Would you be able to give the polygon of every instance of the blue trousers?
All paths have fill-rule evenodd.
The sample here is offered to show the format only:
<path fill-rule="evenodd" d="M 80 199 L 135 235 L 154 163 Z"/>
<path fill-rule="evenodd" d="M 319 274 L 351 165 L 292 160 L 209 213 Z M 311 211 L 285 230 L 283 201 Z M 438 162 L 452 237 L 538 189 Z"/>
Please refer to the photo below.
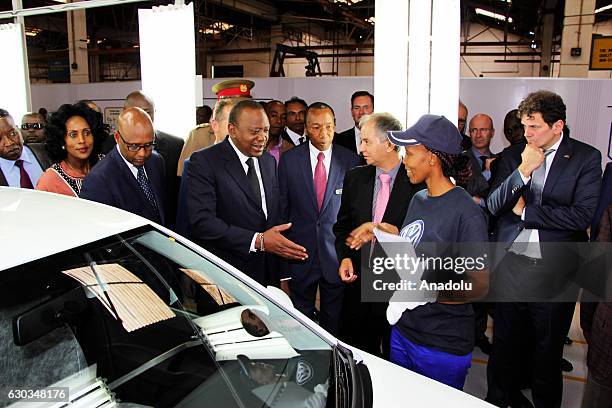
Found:
<path fill-rule="evenodd" d="M 390 347 L 390 360 L 394 363 L 417 373 L 460 390 L 462 390 L 471 364 L 472 353 L 462 356 L 455 355 L 414 343 L 403 336 L 394 325 L 391 332 Z"/>

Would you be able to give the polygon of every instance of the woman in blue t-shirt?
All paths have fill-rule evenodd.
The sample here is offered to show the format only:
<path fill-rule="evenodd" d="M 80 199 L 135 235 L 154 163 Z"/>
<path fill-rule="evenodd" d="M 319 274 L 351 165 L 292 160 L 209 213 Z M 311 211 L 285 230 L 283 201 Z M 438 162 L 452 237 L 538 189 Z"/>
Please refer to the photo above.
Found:
<path fill-rule="evenodd" d="M 455 186 L 451 177 L 460 185 L 469 175 L 469 168 L 466 164 L 467 158 L 461 154 L 461 137 L 456 127 L 444 117 L 432 115 L 423 115 L 416 124 L 403 132 L 389 132 L 389 140 L 398 146 L 405 146 L 404 166 L 412 184 L 425 183 L 428 189 L 416 193 L 410 204 L 401 230 L 386 224 L 371 225 L 352 235 L 351 247 L 356 248 L 372 239 L 373 226 L 405 237 L 410 240 L 418 254 L 431 249 L 432 245 L 469 242 L 469 253 L 484 255 L 487 239 L 487 223 L 483 212 L 463 188 Z M 397 364 L 458 389 L 462 389 L 470 366 L 474 340 L 474 318 L 471 304 L 458 299 L 473 298 L 476 292 L 486 290 L 486 273 L 469 273 L 468 279 L 473 283 L 472 294 L 440 292 L 437 302 L 422 304 L 411 309 L 406 309 L 407 304 L 390 304 L 387 315 L 392 326 L 390 360 Z M 428 281 L 434 276 L 439 280 L 446 281 L 439 271 L 426 271 L 423 277 L 428 276 Z M 455 247 L 451 256 L 460 256 Z M 452 270 L 451 275 L 457 276 Z"/>

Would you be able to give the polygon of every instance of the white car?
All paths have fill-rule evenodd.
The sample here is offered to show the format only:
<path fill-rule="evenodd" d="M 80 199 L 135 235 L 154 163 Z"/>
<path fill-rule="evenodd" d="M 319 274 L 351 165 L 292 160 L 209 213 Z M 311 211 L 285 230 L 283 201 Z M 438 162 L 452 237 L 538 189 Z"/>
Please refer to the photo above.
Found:
<path fill-rule="evenodd" d="M 485 402 L 342 343 L 293 308 L 287 296 L 277 288 L 265 288 L 230 265 L 182 237 L 143 218 L 115 208 L 75 198 L 29 190 L 0 187 L 0 406 L 44 406 L 109 407 L 349 407 L 440 406 L 467 407 L 490 406 Z"/>

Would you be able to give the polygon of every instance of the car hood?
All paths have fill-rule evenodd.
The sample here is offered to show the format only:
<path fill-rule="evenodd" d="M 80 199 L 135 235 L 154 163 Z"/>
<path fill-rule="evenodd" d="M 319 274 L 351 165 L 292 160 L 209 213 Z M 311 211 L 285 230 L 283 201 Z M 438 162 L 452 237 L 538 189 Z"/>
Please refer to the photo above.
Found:
<path fill-rule="evenodd" d="M 370 373 L 373 393 L 373 407 L 403 407 L 408 405 L 416 407 L 434 407 L 451 406 L 455 408 L 494 407 L 488 403 L 471 395 L 430 379 L 397 365 L 355 348 L 351 347 L 354 351 L 356 359 L 362 358 Z"/>

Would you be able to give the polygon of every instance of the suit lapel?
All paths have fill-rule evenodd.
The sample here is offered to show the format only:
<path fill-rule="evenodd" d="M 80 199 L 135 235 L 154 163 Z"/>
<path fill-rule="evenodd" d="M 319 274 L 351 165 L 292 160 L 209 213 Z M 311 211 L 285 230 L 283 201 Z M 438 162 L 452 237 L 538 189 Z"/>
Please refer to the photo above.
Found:
<path fill-rule="evenodd" d="M 302 147 L 304 153 L 299 156 L 301 162 L 299 166 L 303 180 L 303 184 L 307 190 L 306 194 L 310 199 L 312 205 L 313 205 L 315 212 L 318 212 L 318 208 L 316 198 L 314 187 L 313 170 L 311 166 L 309 144 L 305 142 L 305 147 Z"/>
<path fill-rule="evenodd" d="M 358 220 L 372 221 L 373 217 L 372 215 L 373 211 L 373 197 L 375 178 L 376 166 L 367 166 L 368 171 L 364 172 L 364 176 L 359 181 L 358 192 L 357 196 L 359 200 L 358 206 L 360 214 Z"/>
<path fill-rule="evenodd" d="M 568 168 L 568 164 L 571 159 L 572 154 L 571 142 L 568 137 L 564 137 L 556 153 L 545 181 L 544 189 L 542 195 L 543 198 L 552 191 L 561 174 Z"/>
<path fill-rule="evenodd" d="M 259 159 L 259 167 L 260 169 L 266 202 L 267 212 L 267 220 L 276 219 L 276 214 L 272 213 L 276 210 L 272 204 L 274 202 L 274 198 L 272 194 L 274 184 L 274 174 L 267 170 L 270 168 L 266 162 L 263 155 Z M 271 168 L 274 172 L 277 163 L 274 163 L 274 167 Z M 264 153 L 265 156 L 268 153 Z"/>
<path fill-rule="evenodd" d="M 397 172 L 388 202 L 388 203 L 383 216 L 383 222 L 388 222 L 395 219 L 397 217 L 397 213 L 402 209 L 410 188 L 410 183 L 403 165 L 400 162 L 400 167 Z"/>
<path fill-rule="evenodd" d="M 251 188 L 246 174 L 238 156 L 231 146 L 227 136 L 226 139 L 222 142 L 224 146 L 223 157 L 225 160 L 225 168 L 229 175 L 252 203 L 255 208 L 262 208 L 259 204 L 259 200 L 257 200 Z M 263 177 L 263 171 L 262 173 L 262 179 Z"/>
<path fill-rule="evenodd" d="M 0 186 L 8 186 L 8 183 L 1 169 L 0 170 Z"/>

